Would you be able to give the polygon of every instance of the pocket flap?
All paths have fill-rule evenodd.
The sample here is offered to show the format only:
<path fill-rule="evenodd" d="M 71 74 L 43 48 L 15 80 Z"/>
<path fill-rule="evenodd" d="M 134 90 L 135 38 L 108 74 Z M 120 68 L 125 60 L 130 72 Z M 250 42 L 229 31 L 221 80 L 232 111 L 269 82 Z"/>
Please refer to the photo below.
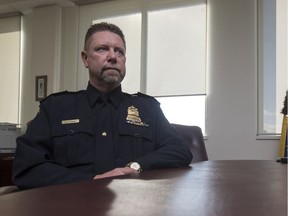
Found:
<path fill-rule="evenodd" d="M 152 132 L 151 127 L 145 127 L 136 125 L 132 125 L 127 123 L 124 125 L 120 125 L 119 128 L 119 135 L 125 135 L 132 136 L 136 138 L 143 138 L 147 139 L 151 141 L 152 139 Z"/>
<path fill-rule="evenodd" d="M 81 133 L 84 133 L 93 135 L 93 126 L 92 122 L 88 121 L 78 120 L 80 121 L 76 123 L 62 124 L 56 125 L 52 130 L 52 136 L 55 137 L 61 136 L 70 135 Z"/>

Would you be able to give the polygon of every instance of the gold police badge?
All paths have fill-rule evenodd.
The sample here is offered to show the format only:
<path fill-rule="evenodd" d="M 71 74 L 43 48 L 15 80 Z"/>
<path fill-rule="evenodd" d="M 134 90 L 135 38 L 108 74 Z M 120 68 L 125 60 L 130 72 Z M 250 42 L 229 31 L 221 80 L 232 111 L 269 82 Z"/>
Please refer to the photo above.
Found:
<path fill-rule="evenodd" d="M 148 127 L 149 125 L 142 122 L 141 118 L 140 118 L 138 109 L 134 106 L 130 106 L 129 108 L 128 106 L 127 113 L 126 122 L 130 124 L 141 126 L 145 126 Z"/>

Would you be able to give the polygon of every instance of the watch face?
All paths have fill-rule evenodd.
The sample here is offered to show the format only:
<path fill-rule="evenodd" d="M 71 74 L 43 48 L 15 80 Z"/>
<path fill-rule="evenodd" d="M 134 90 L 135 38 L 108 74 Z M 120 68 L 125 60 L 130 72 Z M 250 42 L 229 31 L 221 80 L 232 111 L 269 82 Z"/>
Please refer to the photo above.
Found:
<path fill-rule="evenodd" d="M 132 164 L 131 162 L 130 168 L 131 168 L 137 171 L 140 171 L 140 166 L 137 162 L 133 162 Z"/>

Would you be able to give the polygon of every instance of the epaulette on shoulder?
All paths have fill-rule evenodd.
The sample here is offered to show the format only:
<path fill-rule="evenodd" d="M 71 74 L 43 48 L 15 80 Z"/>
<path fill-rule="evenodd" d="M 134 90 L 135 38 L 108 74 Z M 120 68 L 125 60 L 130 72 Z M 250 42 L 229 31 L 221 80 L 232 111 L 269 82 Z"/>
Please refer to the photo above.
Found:
<path fill-rule="evenodd" d="M 140 97 L 150 99 L 158 103 L 159 103 L 154 97 L 140 92 L 136 92 L 138 93 L 132 94 L 132 97 Z"/>
<path fill-rule="evenodd" d="M 149 98 L 151 99 L 152 97 L 153 99 L 155 98 L 151 96 L 140 92 L 137 92 L 135 95 L 142 97 Z"/>
<path fill-rule="evenodd" d="M 40 103 L 44 102 L 46 100 L 51 97 L 56 97 L 64 95 L 69 95 L 78 94 L 84 91 L 85 90 L 75 91 L 66 91 L 68 90 L 64 91 L 53 93 L 47 96 L 47 97 L 40 101 Z"/>

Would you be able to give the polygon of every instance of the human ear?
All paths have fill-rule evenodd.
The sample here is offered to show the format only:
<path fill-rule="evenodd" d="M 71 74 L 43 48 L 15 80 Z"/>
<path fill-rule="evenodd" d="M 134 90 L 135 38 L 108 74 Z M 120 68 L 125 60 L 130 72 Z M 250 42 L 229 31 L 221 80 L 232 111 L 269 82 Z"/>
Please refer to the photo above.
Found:
<path fill-rule="evenodd" d="M 88 68 L 88 61 L 87 63 L 88 56 L 86 52 L 86 51 L 83 50 L 81 53 L 82 60 L 84 64 L 85 67 Z"/>

